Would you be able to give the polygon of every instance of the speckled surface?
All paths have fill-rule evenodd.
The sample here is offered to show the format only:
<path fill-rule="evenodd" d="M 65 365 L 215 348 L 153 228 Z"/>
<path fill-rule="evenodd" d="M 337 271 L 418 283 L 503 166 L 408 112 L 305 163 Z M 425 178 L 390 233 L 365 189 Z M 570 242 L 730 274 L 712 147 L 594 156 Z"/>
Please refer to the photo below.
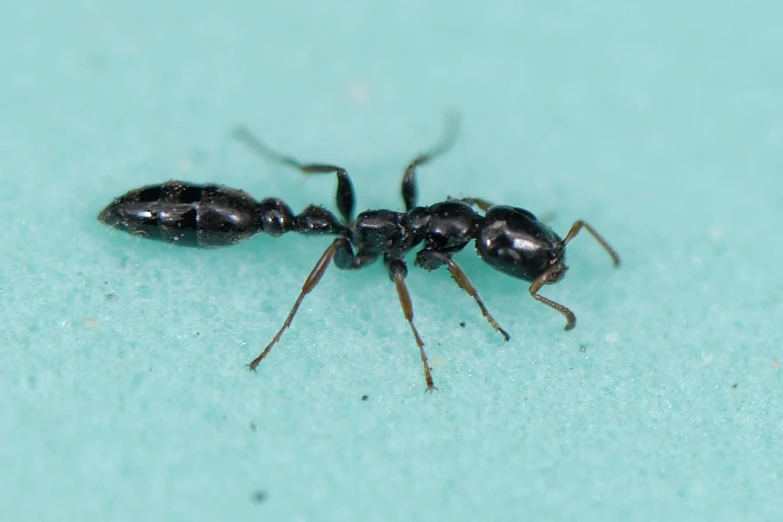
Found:
<path fill-rule="evenodd" d="M 451 520 L 782 520 L 781 438 L 783 249 L 776 232 L 783 213 L 783 39 L 780 2 L 660 2 L 644 7 L 616 1 L 523 5 L 519 2 L 280 2 L 16 2 L 0 15 L 0 222 L 0 304 L 0 510 L 3 520 L 330 520 L 334 521 Z M 550 224 L 563 235 L 578 217 L 593 223 L 622 254 L 624 265 L 617 272 L 593 240 L 581 236 L 569 246 L 570 275 L 545 295 L 570 306 L 580 318 L 576 330 L 564 333 L 562 317 L 529 299 L 526 286 L 492 271 L 468 250 L 458 259 L 512 339 L 504 345 L 445 272 L 410 271 L 408 286 L 440 392 L 425 395 L 418 354 L 389 280 L 380 265 L 353 274 L 332 269 L 302 307 L 296 322 L 255 375 L 244 367 L 274 334 L 328 238 L 260 237 L 230 249 L 210 251 L 179 249 L 109 231 L 94 219 L 110 199 L 137 186 L 173 178 L 224 183 L 262 197 L 281 196 L 298 211 L 311 202 L 333 205 L 333 179 L 310 179 L 258 160 L 229 136 L 235 123 L 247 124 L 274 146 L 308 160 L 333 162 L 349 168 L 358 194 L 358 208 L 402 208 L 398 185 L 406 161 L 437 138 L 444 112 L 457 107 L 464 125 L 451 154 L 421 171 L 421 201 L 434 202 L 448 195 L 471 195 L 556 215 Z"/>

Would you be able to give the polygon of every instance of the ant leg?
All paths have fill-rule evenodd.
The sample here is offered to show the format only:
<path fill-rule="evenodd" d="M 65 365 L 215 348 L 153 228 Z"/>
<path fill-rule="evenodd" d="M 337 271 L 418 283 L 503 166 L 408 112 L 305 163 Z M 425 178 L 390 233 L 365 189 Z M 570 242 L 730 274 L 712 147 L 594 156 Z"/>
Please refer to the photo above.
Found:
<path fill-rule="evenodd" d="M 497 322 L 487 309 L 477 291 L 467 276 L 452 258 L 449 254 L 425 248 L 417 253 L 416 262 L 417 265 L 428 270 L 433 270 L 445 264 L 448 268 L 449 272 L 456 283 L 467 293 L 474 298 L 482 313 L 494 329 L 503 335 L 505 341 L 511 339 L 509 335 Z"/>
<path fill-rule="evenodd" d="M 494 204 L 483 199 L 479 198 L 455 198 L 448 195 L 447 200 L 461 201 L 467 203 L 468 205 L 477 207 L 484 212 L 488 211 L 490 207 L 494 206 Z"/>
<path fill-rule="evenodd" d="M 620 266 L 620 259 L 618 254 L 598 232 L 587 223 L 581 220 L 577 220 L 573 225 L 563 241 L 564 246 L 567 244 L 584 228 L 594 236 L 594 237 L 608 253 L 612 259 L 615 267 Z"/>
<path fill-rule="evenodd" d="M 355 255 L 352 248 L 350 242 L 346 239 L 337 252 L 334 257 L 334 262 L 337 267 L 344 270 L 361 268 L 374 262 L 377 258 L 377 254 L 369 254 L 360 250 Z"/>
<path fill-rule="evenodd" d="M 338 238 L 333 241 L 323 254 L 316 264 L 303 286 L 302 290 L 283 325 L 271 341 L 260 354 L 249 365 L 250 370 L 255 370 L 258 365 L 268 354 L 272 348 L 279 340 L 284 332 L 290 325 L 299 307 L 305 296 L 311 292 L 320 281 L 329 265 L 330 261 L 334 258 L 338 268 L 347 268 L 349 264 L 349 257 L 352 257 L 353 252 L 347 239 L 343 238 Z"/>
<path fill-rule="evenodd" d="M 473 297 L 485 317 L 495 330 L 503 335 L 505 341 L 509 341 L 510 337 L 508 333 L 501 327 L 487 309 L 475 288 L 466 275 L 451 257 L 447 257 L 448 269 L 452 277 L 462 289 L 466 291 L 469 295 Z"/>
<path fill-rule="evenodd" d="M 534 280 L 529 289 L 531 296 L 538 301 L 560 312 L 566 319 L 567 323 L 564 329 L 568 331 L 574 328 L 576 324 L 576 316 L 571 310 L 564 306 L 538 294 L 539 289 L 548 282 L 553 273 L 557 270 L 562 270 L 562 265 L 555 264 Z"/>
<path fill-rule="evenodd" d="M 280 153 L 270 148 L 262 142 L 245 127 L 240 126 L 235 129 L 234 136 L 260 155 L 272 161 L 293 167 L 306 174 L 333 173 L 337 175 L 338 183 L 336 195 L 336 204 L 342 216 L 346 223 L 351 223 L 354 206 L 354 190 L 349 176 L 345 168 L 326 164 L 303 164 L 294 158 Z"/>
<path fill-rule="evenodd" d="M 495 204 L 480 198 L 455 198 L 448 195 L 447 200 L 451 200 L 462 201 L 472 206 L 474 206 L 487 213 L 490 207 L 495 206 Z M 556 216 L 554 212 L 550 212 L 542 215 L 537 216 L 537 220 L 545 224 L 553 221 Z"/>
<path fill-rule="evenodd" d="M 393 259 L 388 263 L 390 279 L 395 283 L 398 295 L 405 317 L 411 328 L 420 351 L 421 360 L 424 368 L 424 374 L 427 385 L 427 393 L 437 389 L 434 384 L 427 356 L 424 349 L 424 344 L 414 324 L 413 319 L 414 315 L 410 295 L 404 280 L 407 274 L 407 268 L 403 259 Z"/>
<path fill-rule="evenodd" d="M 424 164 L 448 151 L 453 145 L 456 139 L 459 119 L 457 114 L 453 113 L 448 115 L 445 121 L 442 137 L 438 143 L 428 151 L 416 156 L 410 163 L 406 169 L 403 177 L 401 190 L 403 199 L 406 206 L 406 211 L 409 211 L 416 206 L 417 195 L 416 176 L 416 167 Z"/>

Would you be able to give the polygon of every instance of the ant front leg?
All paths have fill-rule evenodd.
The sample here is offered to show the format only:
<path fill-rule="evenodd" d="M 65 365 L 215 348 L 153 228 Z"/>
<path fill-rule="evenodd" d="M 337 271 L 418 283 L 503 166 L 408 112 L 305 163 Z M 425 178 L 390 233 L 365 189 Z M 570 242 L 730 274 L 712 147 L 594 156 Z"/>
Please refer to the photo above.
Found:
<path fill-rule="evenodd" d="M 449 195 L 446 200 L 452 200 L 461 201 L 469 205 L 474 206 L 485 212 L 486 212 L 492 207 L 497 205 L 481 198 L 455 198 Z M 541 216 L 537 216 L 537 220 L 545 224 L 554 220 L 556 216 L 554 212 L 550 212 Z"/>
<path fill-rule="evenodd" d="M 294 158 L 280 153 L 270 148 L 253 135 L 247 128 L 239 126 L 234 133 L 235 137 L 243 142 L 260 155 L 271 161 L 293 167 L 306 174 L 335 173 L 338 180 L 336 196 L 336 204 L 346 224 L 350 225 L 355 202 L 354 191 L 350 178 L 346 170 L 342 167 L 325 164 L 303 164 Z"/>
<path fill-rule="evenodd" d="M 401 190 L 403 199 L 406 206 L 406 211 L 409 211 L 416 206 L 417 199 L 416 168 L 442 155 L 452 147 L 455 141 L 459 122 L 458 114 L 449 114 L 446 119 L 444 126 L 443 134 L 440 141 L 430 150 L 419 155 L 412 160 L 406 169 L 403 177 Z"/>
<path fill-rule="evenodd" d="M 487 212 L 494 204 L 483 199 L 479 198 L 455 198 L 448 195 L 447 200 L 460 201 L 464 202 L 471 206 L 474 206 L 485 212 Z"/>
<path fill-rule="evenodd" d="M 507 342 L 510 338 L 509 334 L 500 326 L 492 315 L 487 309 L 476 289 L 466 275 L 453 259 L 449 253 L 441 252 L 426 248 L 417 253 L 416 262 L 417 265 L 428 270 L 433 270 L 439 268 L 440 266 L 447 265 L 449 272 L 456 283 L 467 293 L 474 298 L 482 313 L 494 329 L 502 335 Z"/>

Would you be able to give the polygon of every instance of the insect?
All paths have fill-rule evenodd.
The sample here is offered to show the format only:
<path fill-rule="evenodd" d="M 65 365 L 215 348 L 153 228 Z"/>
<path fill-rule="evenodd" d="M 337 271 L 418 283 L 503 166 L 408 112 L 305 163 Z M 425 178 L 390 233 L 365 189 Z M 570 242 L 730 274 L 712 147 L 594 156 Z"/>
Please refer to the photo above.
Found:
<path fill-rule="evenodd" d="M 530 283 L 529 292 L 534 299 L 561 313 L 566 319 L 565 331 L 574 328 L 577 319 L 571 310 L 539 294 L 544 285 L 561 282 L 568 268 L 565 263 L 566 245 L 584 229 L 590 232 L 611 257 L 616 267 L 620 264 L 619 256 L 594 228 L 582 220 L 576 221 L 563 239 L 530 212 L 521 208 L 492 204 L 481 198 L 452 198 L 427 206 L 417 206 L 417 168 L 444 154 L 455 142 L 457 122 L 454 116 L 448 119 L 442 136 L 435 146 L 414 158 L 404 171 L 401 189 L 406 211 L 366 210 L 354 218 L 354 190 L 348 173 L 344 168 L 330 164 L 304 163 L 271 149 L 244 128 L 237 128 L 235 136 L 266 159 L 295 168 L 308 175 L 335 174 L 337 179 L 336 203 L 341 219 L 321 206 L 310 205 L 297 215 L 281 199 L 269 198 L 257 201 L 244 191 L 213 184 L 200 185 L 174 180 L 133 190 L 111 202 L 97 217 L 104 224 L 132 234 L 184 246 L 206 248 L 232 246 L 260 232 L 277 237 L 289 232 L 311 235 L 336 236 L 316 263 L 282 326 L 271 341 L 249 365 L 253 371 L 268 354 L 291 324 L 303 300 L 317 285 L 332 262 L 340 269 L 360 269 L 381 258 L 396 289 L 402 310 L 419 350 L 428 392 L 435 388 L 424 345 L 415 325 L 412 301 L 405 281 L 407 273 L 406 255 L 417 247 L 415 265 L 431 271 L 444 266 L 460 288 L 472 297 L 491 326 L 508 341 L 510 337 L 490 313 L 473 285 L 453 257 L 474 240 L 477 255 L 491 267 L 505 274 Z"/>

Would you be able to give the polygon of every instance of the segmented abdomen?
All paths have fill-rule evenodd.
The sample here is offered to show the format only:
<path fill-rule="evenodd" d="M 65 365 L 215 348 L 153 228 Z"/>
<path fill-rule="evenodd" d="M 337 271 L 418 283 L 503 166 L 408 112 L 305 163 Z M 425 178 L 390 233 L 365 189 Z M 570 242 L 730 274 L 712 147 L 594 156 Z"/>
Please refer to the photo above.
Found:
<path fill-rule="evenodd" d="M 144 187 L 129 192 L 116 200 L 103 211 L 99 217 L 101 221 L 130 233 L 183 246 L 198 247 L 220 247 L 233 245 L 250 237 L 259 230 L 258 203 L 248 194 L 243 191 L 212 184 L 198 185 L 174 181 L 169 181 L 163 184 Z"/>

